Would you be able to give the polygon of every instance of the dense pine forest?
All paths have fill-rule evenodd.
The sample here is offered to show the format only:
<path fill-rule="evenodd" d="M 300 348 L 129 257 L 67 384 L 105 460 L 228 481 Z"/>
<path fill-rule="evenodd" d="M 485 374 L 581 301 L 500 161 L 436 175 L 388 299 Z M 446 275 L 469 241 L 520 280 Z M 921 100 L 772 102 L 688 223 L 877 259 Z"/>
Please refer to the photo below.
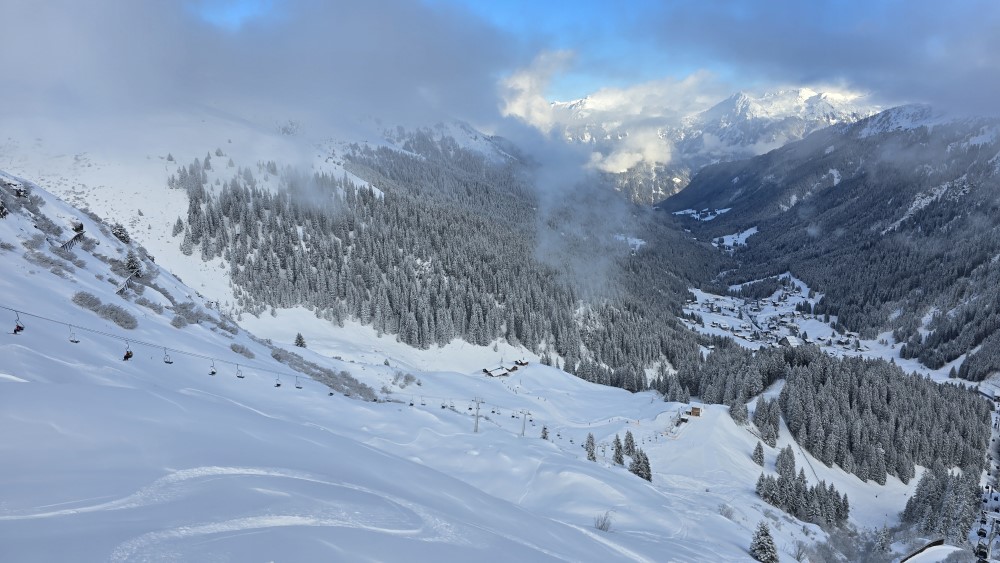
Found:
<path fill-rule="evenodd" d="M 258 315 L 274 307 L 306 306 L 335 323 L 353 319 L 422 349 L 459 338 L 485 346 L 499 337 L 536 351 L 547 361 L 592 381 L 636 391 L 665 385 L 663 379 L 649 379 L 644 369 L 658 365 L 686 371 L 698 369 L 700 338 L 676 321 L 689 286 L 719 270 L 722 259 L 709 245 L 698 244 L 656 223 L 648 210 L 629 206 L 604 228 L 568 223 L 574 220 L 562 204 L 540 211 L 541 204 L 524 165 L 511 159 L 494 160 L 457 146 L 448 138 L 437 140 L 417 132 L 403 149 L 353 147 L 348 168 L 370 186 L 359 186 L 346 177 L 308 176 L 264 162 L 256 170 L 240 169 L 229 180 L 209 189 L 202 160 L 180 168 L 169 184 L 189 193 L 188 217 L 178 219 L 173 231 L 185 253 L 199 252 L 205 260 L 220 256 L 228 261 L 239 310 Z M 254 174 L 280 177 L 281 190 L 271 191 L 259 186 Z M 628 237 L 658 242 L 630 247 Z"/>

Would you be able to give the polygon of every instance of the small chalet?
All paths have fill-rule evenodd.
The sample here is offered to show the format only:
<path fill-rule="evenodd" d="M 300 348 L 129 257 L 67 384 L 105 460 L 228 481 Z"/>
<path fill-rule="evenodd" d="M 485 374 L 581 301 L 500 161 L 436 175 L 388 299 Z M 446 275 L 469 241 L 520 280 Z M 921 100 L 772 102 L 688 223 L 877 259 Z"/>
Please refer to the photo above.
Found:
<path fill-rule="evenodd" d="M 507 369 L 502 366 L 491 369 L 484 368 L 483 371 L 486 375 L 493 377 L 504 377 L 510 375 L 510 373 Z"/>
<path fill-rule="evenodd" d="M 797 347 L 802 346 L 803 342 L 800 338 L 792 336 L 783 336 L 778 342 L 779 345 L 790 347 Z"/>

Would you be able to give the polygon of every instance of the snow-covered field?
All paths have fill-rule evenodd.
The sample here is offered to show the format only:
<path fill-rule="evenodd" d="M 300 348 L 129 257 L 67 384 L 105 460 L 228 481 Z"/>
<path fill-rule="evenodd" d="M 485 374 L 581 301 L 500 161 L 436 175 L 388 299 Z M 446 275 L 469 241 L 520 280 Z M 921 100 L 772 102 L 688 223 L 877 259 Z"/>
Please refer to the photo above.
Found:
<path fill-rule="evenodd" d="M 749 237 L 758 232 L 757 227 L 752 227 L 741 232 L 715 238 L 712 241 L 713 246 L 722 248 L 731 251 L 736 245 L 746 245 Z"/>
<path fill-rule="evenodd" d="M 705 209 L 698 211 L 691 209 L 687 209 L 675 212 L 672 214 L 678 216 L 688 216 L 696 220 L 705 221 L 710 221 L 731 210 L 731 208 L 725 208 L 721 209 Z"/>

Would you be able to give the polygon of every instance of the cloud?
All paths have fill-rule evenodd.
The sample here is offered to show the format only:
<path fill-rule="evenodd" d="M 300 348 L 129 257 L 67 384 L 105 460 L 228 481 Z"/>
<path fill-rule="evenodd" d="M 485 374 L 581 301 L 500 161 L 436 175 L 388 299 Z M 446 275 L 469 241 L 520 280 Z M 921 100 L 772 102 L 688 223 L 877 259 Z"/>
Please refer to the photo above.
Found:
<path fill-rule="evenodd" d="M 884 0 L 870 2 L 775 0 L 764 3 L 741 0 L 707 0 L 695 2 L 677 2 L 662 6 L 659 14 L 646 19 L 640 33 L 656 40 L 663 50 L 692 63 L 705 64 L 707 60 L 727 69 L 746 84 L 838 84 L 850 89 L 872 92 L 882 103 L 927 102 L 949 110 L 996 113 L 996 94 L 1000 89 L 1000 60 L 994 55 L 1000 51 L 1000 3 L 982 0 L 948 2 Z"/>
<path fill-rule="evenodd" d="M 647 127 L 631 130 L 625 138 L 613 145 L 607 155 L 597 152 L 592 153 L 591 162 L 592 166 L 602 171 L 612 173 L 622 173 L 642 162 L 651 163 L 666 163 L 671 161 L 671 143 L 661 135 L 657 127 Z"/>
<path fill-rule="evenodd" d="M 555 112 L 546 96 L 547 90 L 556 74 L 567 69 L 573 58 L 573 53 L 569 51 L 557 51 L 555 52 L 544 52 L 536 56 L 530 65 L 513 73 L 502 81 L 501 86 L 503 99 L 502 112 L 504 116 L 517 118 L 548 134 L 556 124 Z"/>
<path fill-rule="evenodd" d="M 619 174 L 640 163 L 667 163 L 671 161 L 672 145 L 666 130 L 679 128 L 684 117 L 706 109 L 730 92 L 729 86 L 712 73 L 699 71 L 680 78 L 668 77 L 623 88 L 603 88 L 580 100 L 551 103 L 546 97 L 546 91 L 557 74 L 568 71 L 573 55 L 568 52 L 551 52 L 541 54 L 527 67 L 517 71 L 504 80 L 504 115 L 516 118 L 550 136 L 588 143 L 590 148 L 589 168 Z"/>
<path fill-rule="evenodd" d="M 587 96 L 586 101 L 587 112 L 592 116 L 599 117 L 633 119 L 639 118 L 664 120 L 670 123 L 675 123 L 682 117 L 708 108 L 733 91 L 733 86 L 720 79 L 717 75 L 706 70 L 698 70 L 685 76 L 677 77 L 670 76 L 621 88 L 602 88 Z"/>
<path fill-rule="evenodd" d="M 246 114 L 256 112 L 310 119 L 329 119 L 335 116 L 375 115 L 392 123 L 429 122 L 449 115 L 472 120 L 495 118 L 499 104 L 496 77 L 524 64 L 517 41 L 455 6 L 431 6 L 406 0 L 380 0 L 369 2 L 327 2 L 316 0 L 289 0 L 275 5 L 273 16 L 251 18 L 228 30 L 208 23 L 182 2 L 111 0 L 32 2 L 28 0 L 0 0 L 0 21 L 6 22 L 0 59 L 4 84 L 0 92 L 1 112 L 95 115 L 151 111 L 197 104 Z"/>

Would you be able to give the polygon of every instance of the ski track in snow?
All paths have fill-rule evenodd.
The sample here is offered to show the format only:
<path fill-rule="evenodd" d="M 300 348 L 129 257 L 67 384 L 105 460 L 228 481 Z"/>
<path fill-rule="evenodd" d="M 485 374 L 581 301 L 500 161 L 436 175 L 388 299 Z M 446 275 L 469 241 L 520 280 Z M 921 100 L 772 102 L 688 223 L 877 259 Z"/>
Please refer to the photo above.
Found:
<path fill-rule="evenodd" d="M 582 533 L 590 537 L 596 541 L 603 544 L 614 551 L 629 559 L 637 562 L 650 563 L 654 563 L 654 561 L 645 557 L 634 551 L 630 550 L 619 544 L 610 540 L 606 537 L 582 526 L 573 525 L 572 527 L 578 530 Z"/>
<path fill-rule="evenodd" d="M 36 512 L 25 512 L 0 514 L 0 521 L 39 519 L 102 511 L 125 510 L 166 503 L 182 495 L 182 486 L 185 482 L 197 479 L 224 476 L 255 476 L 282 477 L 331 484 L 311 477 L 303 473 L 277 469 L 226 467 L 200 467 L 176 471 L 155 481 L 151 484 L 123 498 L 98 504 L 63 510 Z"/>
<path fill-rule="evenodd" d="M 216 522 L 203 522 L 147 533 L 122 543 L 114 549 L 109 559 L 114 562 L 163 560 L 162 544 L 184 540 L 188 538 L 283 527 L 305 526 L 312 527 L 342 527 L 411 536 L 422 541 L 445 543 L 453 545 L 469 545 L 468 534 L 459 532 L 455 527 L 426 508 L 393 496 L 353 484 L 332 482 L 302 472 L 276 468 L 234 467 L 198 467 L 176 471 L 121 499 L 81 507 L 58 510 L 0 515 L 0 520 L 23 520 L 62 517 L 95 512 L 136 509 L 167 503 L 192 494 L 190 490 L 193 481 L 218 478 L 273 477 L 309 482 L 359 492 L 378 500 L 382 504 L 337 501 L 336 506 L 324 505 L 319 509 L 297 514 L 271 514 L 247 516 Z"/>

